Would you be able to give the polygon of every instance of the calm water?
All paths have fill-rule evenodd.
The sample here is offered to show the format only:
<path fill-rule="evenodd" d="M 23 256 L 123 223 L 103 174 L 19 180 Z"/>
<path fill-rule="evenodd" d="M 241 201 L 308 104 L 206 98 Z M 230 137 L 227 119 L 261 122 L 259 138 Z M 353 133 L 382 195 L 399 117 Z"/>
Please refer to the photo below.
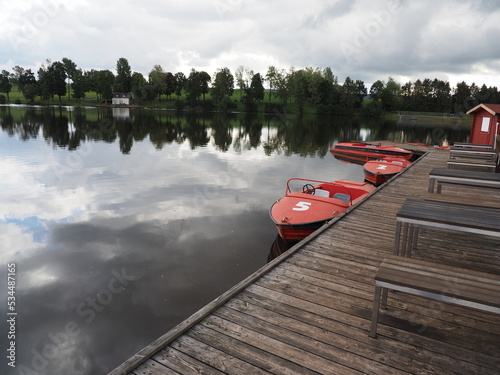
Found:
<path fill-rule="evenodd" d="M 0 309 L 2 324 L 0 374 L 105 374 L 133 354 L 265 264 L 276 231 L 268 215 L 270 205 L 283 194 L 286 180 L 291 177 L 333 180 L 343 178 L 362 181 L 362 166 L 339 162 L 328 151 L 334 143 L 356 139 L 438 143 L 444 139 L 466 141 L 468 130 L 428 126 L 402 127 L 391 123 L 358 121 L 350 119 L 299 119 L 281 115 L 259 118 L 241 116 L 185 116 L 163 111 L 118 111 L 90 109 L 45 109 L 30 107 L 0 107 L 0 213 L 1 265 Z M 15 264 L 15 319 L 16 369 L 7 366 L 6 352 L 9 347 L 8 300 L 7 276 L 9 264 Z"/>

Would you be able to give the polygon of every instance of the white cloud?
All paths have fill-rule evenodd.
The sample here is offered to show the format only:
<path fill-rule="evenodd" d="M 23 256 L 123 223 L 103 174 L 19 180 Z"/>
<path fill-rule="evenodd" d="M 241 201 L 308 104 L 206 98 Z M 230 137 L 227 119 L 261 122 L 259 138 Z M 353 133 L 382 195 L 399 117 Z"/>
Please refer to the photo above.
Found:
<path fill-rule="evenodd" d="M 99 2 L 95 0 L 69 1 L 65 0 L 5 2 L 0 21 L 0 68 L 10 70 L 13 65 L 32 67 L 48 58 L 54 60 L 69 57 L 84 69 L 114 69 L 119 57 L 127 58 L 133 70 L 147 74 L 155 64 L 160 64 L 165 70 L 186 73 L 192 68 L 213 74 L 217 69 L 226 66 L 233 71 L 241 64 L 257 72 L 265 73 L 271 64 L 279 68 L 330 67 L 342 83 L 346 76 L 370 83 L 390 76 L 400 76 L 412 79 L 435 78 L 436 74 L 448 77 L 453 85 L 462 77 L 468 77 L 477 84 L 481 84 L 487 70 L 488 85 L 500 85 L 500 48 L 495 38 L 500 32 L 498 21 L 499 10 L 495 2 L 450 0 L 438 2 L 427 0 L 416 2 L 398 0 L 348 1 L 251 1 L 235 0 L 143 1 Z"/>

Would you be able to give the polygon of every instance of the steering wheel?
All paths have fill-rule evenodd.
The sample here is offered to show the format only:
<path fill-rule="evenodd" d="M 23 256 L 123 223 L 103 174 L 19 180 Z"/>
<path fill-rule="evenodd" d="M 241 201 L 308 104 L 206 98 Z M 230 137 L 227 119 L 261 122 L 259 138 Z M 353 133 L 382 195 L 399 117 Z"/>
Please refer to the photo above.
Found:
<path fill-rule="evenodd" d="M 311 184 L 305 184 L 302 189 L 302 192 L 306 194 L 316 195 L 315 194 L 315 187 Z"/>

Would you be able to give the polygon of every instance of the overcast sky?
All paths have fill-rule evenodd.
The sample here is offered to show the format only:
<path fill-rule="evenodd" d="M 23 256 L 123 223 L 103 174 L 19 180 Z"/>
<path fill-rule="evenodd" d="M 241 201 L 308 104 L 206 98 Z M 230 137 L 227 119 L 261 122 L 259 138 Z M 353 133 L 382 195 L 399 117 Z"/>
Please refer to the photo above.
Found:
<path fill-rule="evenodd" d="M 204 70 L 211 75 L 223 66 L 234 72 L 239 65 L 264 75 L 271 64 L 280 69 L 312 67 L 330 67 L 342 84 L 347 76 L 364 81 L 368 88 L 378 79 L 385 81 L 391 76 L 401 83 L 427 78 L 448 80 L 452 86 L 461 81 L 500 87 L 500 3 L 496 0 L 329 0 L 247 0 L 119 0 L 0 0 L 0 69 L 12 70 L 15 65 L 36 70 L 47 59 L 57 61 L 67 56 L 83 69 L 108 69 L 115 71 L 117 59 L 127 58 L 132 69 L 146 75 L 158 63 L 165 71 L 189 73 L 190 69 Z"/>

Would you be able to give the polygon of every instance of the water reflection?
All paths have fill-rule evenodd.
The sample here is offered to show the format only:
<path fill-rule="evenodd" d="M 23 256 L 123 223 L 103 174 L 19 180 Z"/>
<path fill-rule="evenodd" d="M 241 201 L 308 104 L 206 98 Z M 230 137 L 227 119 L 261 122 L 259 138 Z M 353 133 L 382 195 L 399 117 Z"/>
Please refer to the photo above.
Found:
<path fill-rule="evenodd" d="M 87 141 L 102 141 L 111 143 L 118 139 L 121 153 L 127 154 L 131 152 L 134 144 L 148 139 L 158 149 L 162 149 L 166 144 L 189 142 L 191 149 L 205 146 L 212 141 L 217 149 L 224 152 L 233 146 L 236 151 L 263 146 L 266 155 L 277 154 L 324 157 L 328 153 L 333 139 L 340 141 L 363 140 L 390 140 L 400 142 L 416 142 L 434 145 L 446 140 L 462 141 L 467 138 L 469 130 L 455 127 L 445 127 L 399 124 L 395 122 L 353 118 L 340 118 L 318 117 L 302 118 L 291 116 L 264 116 L 237 114 L 218 115 L 206 114 L 185 114 L 168 111 L 133 110 L 128 108 L 91 110 L 78 107 L 70 110 L 58 107 L 51 108 L 0 106 L 0 121 L 2 129 L 9 134 L 18 136 L 22 141 L 39 137 L 41 128 L 43 138 L 52 144 L 74 150 Z"/>
<path fill-rule="evenodd" d="M 379 123 L 368 124 L 359 120 L 248 116 L 183 115 L 165 111 L 130 110 L 130 115 L 114 114 L 111 109 L 49 108 L 2 106 L 0 110 L 0 231 L 3 263 L 14 262 L 18 265 L 18 309 L 19 313 L 17 363 L 26 373 L 49 374 L 104 374 L 194 312 L 265 264 L 276 230 L 268 215 L 270 205 L 283 194 L 283 184 L 290 177 L 333 180 L 341 178 L 363 180 L 362 167 L 338 162 L 328 153 L 333 143 L 352 139 L 369 138 L 422 141 L 432 135 L 432 129 L 399 129 L 395 124 Z M 454 140 L 465 140 L 466 135 L 451 131 Z M 6 301 L 6 290 L 0 287 L 0 301 Z M 0 314 L 5 315 L 6 303 L 1 303 Z M 5 280 L 3 268 L 0 277 Z"/>
<path fill-rule="evenodd" d="M 276 237 L 271 246 L 267 260 L 269 262 L 273 260 L 290 249 L 292 247 L 298 242 L 289 241 L 285 241 L 280 235 L 276 235 Z"/>

